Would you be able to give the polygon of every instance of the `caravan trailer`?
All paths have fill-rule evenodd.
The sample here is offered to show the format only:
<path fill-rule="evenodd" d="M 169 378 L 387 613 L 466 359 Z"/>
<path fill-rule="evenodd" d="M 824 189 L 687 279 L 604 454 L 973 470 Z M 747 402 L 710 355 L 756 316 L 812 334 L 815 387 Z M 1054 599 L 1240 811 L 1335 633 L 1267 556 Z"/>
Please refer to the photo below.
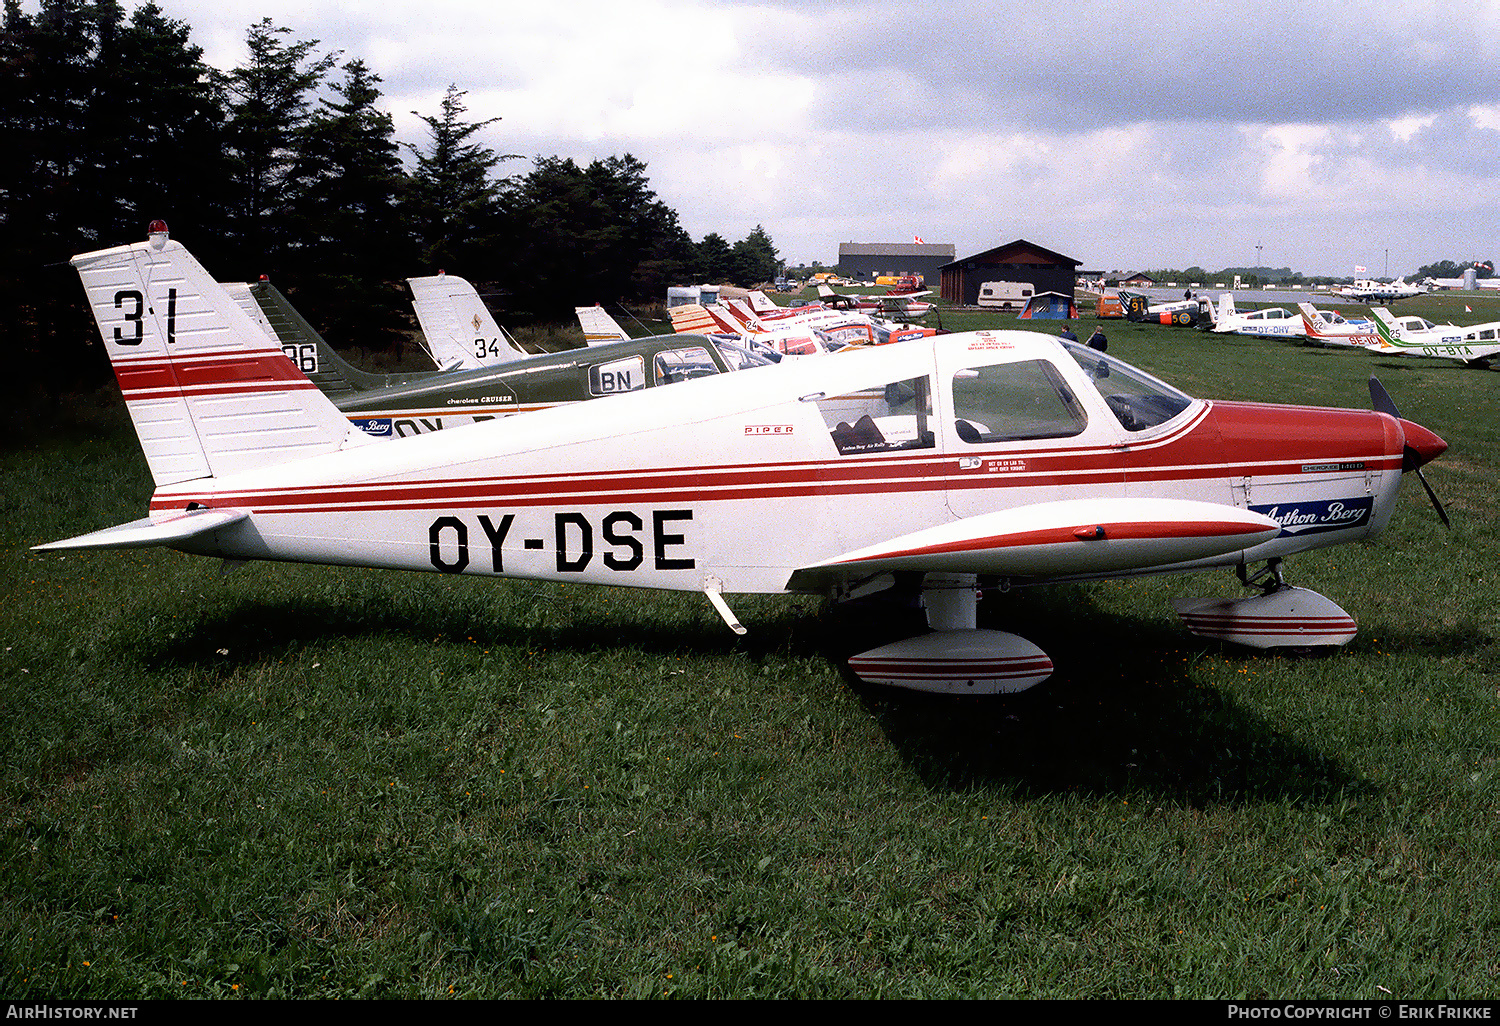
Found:
<path fill-rule="evenodd" d="M 1033 295 L 1034 287 L 1031 283 L 991 281 L 981 284 L 977 303 L 981 307 L 1005 310 L 1022 309 Z"/>

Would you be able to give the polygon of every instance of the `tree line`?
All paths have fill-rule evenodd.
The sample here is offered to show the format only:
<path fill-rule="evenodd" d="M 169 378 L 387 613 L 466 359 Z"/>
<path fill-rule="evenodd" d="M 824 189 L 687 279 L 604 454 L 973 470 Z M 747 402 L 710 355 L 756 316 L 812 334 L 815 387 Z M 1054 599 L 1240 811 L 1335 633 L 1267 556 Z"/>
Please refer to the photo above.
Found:
<path fill-rule="evenodd" d="M 509 172 L 519 155 L 498 153 L 479 142 L 479 132 L 498 119 L 472 120 L 458 85 L 449 86 L 437 112 L 422 115 L 424 140 L 397 140 L 378 77 L 366 64 L 264 19 L 247 29 L 245 63 L 225 72 L 207 65 L 187 26 L 148 3 L 127 16 L 117 0 L 42 0 L 37 14 L 24 13 L 19 0 L 5 0 L 0 55 L 0 332 L 20 377 L 54 391 L 106 366 L 68 258 L 82 251 L 144 240 L 149 221 L 160 217 L 212 272 L 250 278 L 266 273 L 334 345 L 387 346 L 411 323 L 403 278 L 447 270 L 502 292 L 508 320 L 568 319 L 575 305 L 662 299 L 667 285 L 706 281 L 751 284 L 775 277 L 777 252 L 762 226 L 735 244 L 712 232 L 696 243 L 651 188 L 645 164 L 628 153 L 581 164 L 562 156 L 535 157 L 527 171 Z"/>

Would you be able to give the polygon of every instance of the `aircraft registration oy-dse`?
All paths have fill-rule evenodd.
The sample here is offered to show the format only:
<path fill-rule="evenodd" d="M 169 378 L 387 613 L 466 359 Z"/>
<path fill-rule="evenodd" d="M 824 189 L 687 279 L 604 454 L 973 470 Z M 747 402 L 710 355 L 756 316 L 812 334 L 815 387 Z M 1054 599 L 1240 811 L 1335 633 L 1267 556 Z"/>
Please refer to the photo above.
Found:
<path fill-rule="evenodd" d="M 1355 621 L 1327 597 L 1283 583 L 1280 560 L 1298 551 L 1372 538 L 1389 523 L 1401 479 L 1447 449 L 1440 437 L 1401 417 L 1372 378 L 1375 412 L 1197 400 L 1114 358 L 1046 335 L 1002 330 L 935 336 L 714 376 L 393 440 L 376 442 L 355 427 L 158 222 L 146 242 L 74 257 L 156 484 L 146 518 L 37 549 L 164 547 L 236 561 L 259 559 L 475 574 L 703 592 L 733 630 L 744 633 L 724 594 L 809 592 L 846 600 L 891 588 L 919 590 L 931 632 L 851 657 L 851 670 L 870 682 L 954 693 L 1016 692 L 1048 677 L 1054 665 L 1044 652 L 1015 634 L 976 628 L 977 588 L 1235 567 L 1248 598 L 1177 600 L 1178 611 L 1197 634 L 1263 647 L 1340 645 L 1354 637 Z"/>

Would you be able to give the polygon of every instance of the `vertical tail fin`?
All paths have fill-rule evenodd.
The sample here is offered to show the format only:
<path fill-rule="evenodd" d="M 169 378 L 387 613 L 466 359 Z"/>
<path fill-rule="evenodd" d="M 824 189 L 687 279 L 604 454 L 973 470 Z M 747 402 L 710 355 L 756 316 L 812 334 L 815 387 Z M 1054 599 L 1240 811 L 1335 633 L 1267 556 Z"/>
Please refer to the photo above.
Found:
<path fill-rule="evenodd" d="M 1392 332 L 1391 324 L 1388 318 L 1388 312 L 1381 308 L 1373 308 L 1377 315 L 1374 322 L 1376 331 L 1380 341 L 1380 349 L 1386 351 L 1398 351 L 1405 347 L 1396 339 Z"/>
<path fill-rule="evenodd" d="M 440 274 L 433 276 L 406 279 L 412 292 L 414 310 L 435 362 L 440 370 L 467 369 L 504 364 L 525 357 L 526 353 L 516 347 L 496 322 L 488 308 L 468 281 L 458 276 Z"/>
<path fill-rule="evenodd" d="M 700 334 L 719 333 L 729 331 L 739 333 L 739 328 L 726 328 L 719 317 L 701 304 L 683 304 L 669 309 L 669 314 L 675 333 Z"/>
<path fill-rule="evenodd" d="M 287 358 L 277 341 L 259 326 L 180 244 L 168 239 L 165 225 L 154 221 L 148 242 L 79 255 L 73 258 L 157 486 L 257 468 L 367 441 Z"/>
<path fill-rule="evenodd" d="M 575 313 L 585 337 L 586 344 L 590 346 L 606 344 L 630 340 L 630 336 L 600 305 L 583 307 L 575 307 Z"/>
<path fill-rule="evenodd" d="M 225 288 L 241 307 L 255 319 L 266 326 L 290 360 L 327 395 L 336 400 L 351 393 L 384 387 L 391 383 L 387 376 L 363 371 L 344 360 L 266 277 L 252 285 L 224 284 Z"/>
<path fill-rule="evenodd" d="M 1299 302 L 1297 306 L 1301 314 L 1304 327 L 1304 334 L 1309 340 L 1318 339 L 1323 336 L 1318 327 L 1318 321 L 1316 309 L 1308 302 Z"/>
<path fill-rule="evenodd" d="M 1221 294 L 1220 304 L 1215 319 L 1215 324 L 1227 321 L 1235 317 L 1236 311 L 1233 294 L 1229 292 Z"/>

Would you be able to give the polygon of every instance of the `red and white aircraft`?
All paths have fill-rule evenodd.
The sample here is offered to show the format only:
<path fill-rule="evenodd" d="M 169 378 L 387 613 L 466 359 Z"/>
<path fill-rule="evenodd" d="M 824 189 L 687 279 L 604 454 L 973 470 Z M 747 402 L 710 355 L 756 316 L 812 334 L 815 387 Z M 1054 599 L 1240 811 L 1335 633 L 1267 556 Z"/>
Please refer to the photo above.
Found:
<path fill-rule="evenodd" d="M 920 297 L 930 294 L 930 291 L 894 292 L 883 295 L 851 294 L 839 294 L 827 285 L 820 285 L 817 290 L 821 302 L 830 309 L 846 309 L 874 315 L 922 318 L 934 309 L 934 304 L 920 301 Z"/>
<path fill-rule="evenodd" d="M 1302 318 L 1305 339 L 1308 343 L 1329 346 L 1344 346 L 1377 350 L 1383 347 L 1373 321 L 1365 320 L 1349 320 L 1334 311 L 1317 309 L 1310 303 L 1300 301 L 1297 305 Z"/>
<path fill-rule="evenodd" d="M 854 656 L 850 667 L 869 681 L 966 695 L 1020 690 L 1047 678 L 1054 666 L 1046 654 L 1015 634 L 976 628 L 976 588 L 1231 567 L 1263 593 L 1232 601 L 1194 600 L 1178 604 L 1192 631 L 1263 647 L 1343 644 L 1355 634 L 1354 620 L 1325 597 L 1281 582 L 1283 556 L 1376 536 L 1390 521 L 1402 477 L 1446 450 L 1435 434 L 1398 416 L 1377 382 L 1371 386 L 1376 412 L 1202 401 L 1090 348 L 1029 332 L 991 331 L 938 336 L 697 380 L 377 444 L 358 432 L 162 226 L 146 242 L 74 257 L 157 486 L 146 518 L 38 549 L 165 547 L 233 560 L 275 560 L 529 578 L 703 592 L 733 630 L 744 633 L 723 596 L 741 593 L 821 593 L 841 599 L 891 588 L 920 591 L 933 632 Z M 767 542 L 766 522 L 803 525 Z"/>

